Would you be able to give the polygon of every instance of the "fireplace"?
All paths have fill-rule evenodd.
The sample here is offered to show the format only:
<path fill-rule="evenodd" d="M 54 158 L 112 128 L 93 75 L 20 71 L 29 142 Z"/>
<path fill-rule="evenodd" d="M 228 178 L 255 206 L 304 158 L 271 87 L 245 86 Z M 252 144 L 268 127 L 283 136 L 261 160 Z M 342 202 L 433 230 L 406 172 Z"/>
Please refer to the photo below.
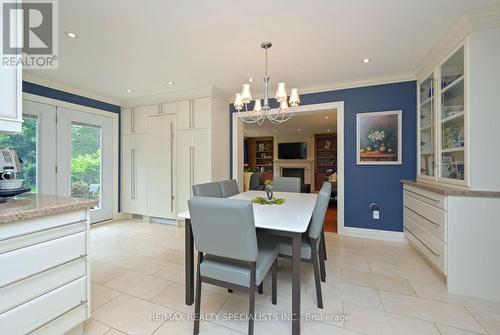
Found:
<path fill-rule="evenodd" d="M 303 168 L 282 168 L 282 173 L 280 174 L 284 177 L 297 177 L 301 179 L 301 184 L 305 184 L 305 169 Z"/>

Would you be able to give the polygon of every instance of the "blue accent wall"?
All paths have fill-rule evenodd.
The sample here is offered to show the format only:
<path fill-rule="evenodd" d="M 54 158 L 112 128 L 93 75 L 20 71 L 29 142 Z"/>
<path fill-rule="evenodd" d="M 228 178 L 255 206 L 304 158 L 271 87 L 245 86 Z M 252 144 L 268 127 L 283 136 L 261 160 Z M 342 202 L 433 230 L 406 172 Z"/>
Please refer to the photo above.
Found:
<path fill-rule="evenodd" d="M 120 113 L 121 108 L 120 106 L 89 98 L 75 94 L 56 89 L 33 83 L 25 81 L 23 81 L 23 92 L 41 96 L 58 100 L 76 104 L 97 109 L 110 112 L 116 113 Z"/>
<path fill-rule="evenodd" d="M 401 179 L 416 179 L 416 81 L 403 82 L 322 92 L 301 95 L 301 105 L 307 105 L 340 101 L 344 101 L 344 226 L 403 232 L 402 193 Z M 402 165 L 382 166 L 356 165 L 356 113 L 388 111 L 391 110 L 402 110 L 402 121 L 403 125 L 402 136 Z M 373 220 L 369 206 L 373 201 L 380 206 L 380 220 Z M 230 113 L 235 111 L 233 105 L 230 105 Z M 230 118 L 231 126 L 230 130 L 232 139 L 232 118 Z M 272 106 L 277 107 L 276 102 L 272 100 Z"/>

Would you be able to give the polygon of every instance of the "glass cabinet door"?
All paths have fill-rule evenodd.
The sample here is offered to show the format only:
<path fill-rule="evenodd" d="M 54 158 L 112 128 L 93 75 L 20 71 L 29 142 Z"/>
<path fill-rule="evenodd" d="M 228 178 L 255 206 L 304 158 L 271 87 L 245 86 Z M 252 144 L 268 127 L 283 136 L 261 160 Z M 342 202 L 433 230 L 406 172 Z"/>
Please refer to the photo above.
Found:
<path fill-rule="evenodd" d="M 440 66 L 440 85 L 441 91 L 440 100 L 440 113 L 439 117 L 440 129 L 440 146 L 441 152 L 440 177 L 443 178 L 457 180 L 465 180 L 465 129 L 464 106 L 464 48 L 463 46 L 458 50 Z"/>
<path fill-rule="evenodd" d="M 420 170 L 419 172 L 421 176 L 434 176 L 435 174 L 434 170 L 435 164 L 435 145 L 434 141 L 435 125 L 435 106 L 434 83 L 434 74 L 432 74 L 420 84 L 420 102 L 419 100 L 420 108 L 420 118 L 419 122 L 420 142 Z"/>

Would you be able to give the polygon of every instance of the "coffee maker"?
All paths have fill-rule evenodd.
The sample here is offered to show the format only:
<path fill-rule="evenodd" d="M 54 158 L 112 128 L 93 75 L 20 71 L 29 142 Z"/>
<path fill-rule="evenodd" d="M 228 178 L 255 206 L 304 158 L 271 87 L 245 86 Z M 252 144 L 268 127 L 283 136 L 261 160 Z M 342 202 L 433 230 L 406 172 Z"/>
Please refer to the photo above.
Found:
<path fill-rule="evenodd" d="M 30 189 L 22 187 L 24 180 L 22 179 L 17 179 L 17 174 L 21 171 L 23 166 L 22 162 L 19 158 L 14 150 L 8 148 L 0 149 L 0 202 L 5 202 L 6 198 L 30 191 Z"/>

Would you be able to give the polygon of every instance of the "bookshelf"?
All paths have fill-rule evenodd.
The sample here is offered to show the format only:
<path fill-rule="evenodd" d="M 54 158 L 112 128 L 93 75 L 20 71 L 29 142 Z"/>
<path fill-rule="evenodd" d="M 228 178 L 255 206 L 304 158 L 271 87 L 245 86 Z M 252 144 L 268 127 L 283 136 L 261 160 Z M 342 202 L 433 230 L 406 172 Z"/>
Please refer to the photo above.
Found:
<path fill-rule="evenodd" d="M 324 182 L 329 176 L 337 171 L 337 138 L 336 134 L 315 134 L 314 154 L 315 160 L 315 190 L 319 190 Z"/>

